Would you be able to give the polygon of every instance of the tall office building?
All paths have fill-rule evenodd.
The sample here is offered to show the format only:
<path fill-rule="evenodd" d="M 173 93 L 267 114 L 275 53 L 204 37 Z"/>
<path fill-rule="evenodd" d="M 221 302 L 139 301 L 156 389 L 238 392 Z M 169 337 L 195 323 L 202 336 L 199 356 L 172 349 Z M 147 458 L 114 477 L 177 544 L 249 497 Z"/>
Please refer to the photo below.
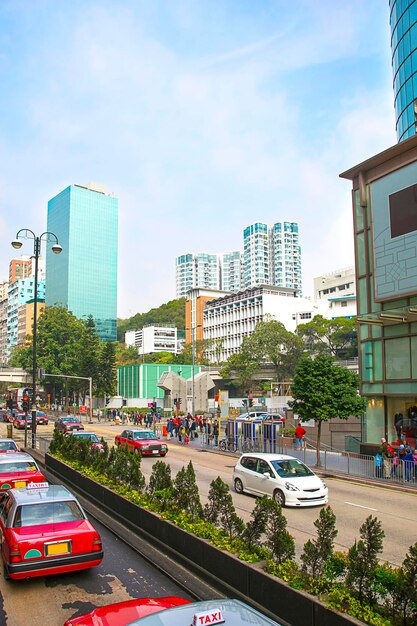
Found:
<path fill-rule="evenodd" d="M 70 185 L 48 202 L 48 217 L 47 230 L 53 232 L 58 238 L 63 250 L 60 255 L 54 255 L 47 245 L 46 267 L 47 271 L 46 306 L 58 304 L 65 306 L 77 317 L 82 318 L 93 316 L 101 340 L 116 341 L 117 299 L 118 200 L 102 186 L 92 183 L 86 186 Z"/>
<path fill-rule="evenodd" d="M 262 285 L 272 285 L 296 290 L 297 294 L 301 295 L 301 252 L 299 244 L 298 224 L 291 222 L 277 222 L 270 227 L 263 223 L 255 223 L 244 229 L 243 276 L 243 285 L 247 289 Z"/>
<path fill-rule="evenodd" d="M 220 288 L 224 291 L 237 292 L 242 289 L 242 254 L 238 251 L 231 252 L 220 255 L 220 263 L 221 273 Z"/>
<path fill-rule="evenodd" d="M 200 253 L 194 254 L 190 253 L 176 257 L 176 298 L 185 297 L 186 292 L 194 288 L 219 289 L 220 277 L 220 264 L 219 255 L 215 254 Z"/>
<path fill-rule="evenodd" d="M 416 134 L 417 112 L 417 0 L 390 0 L 391 51 L 392 55 L 393 80 L 395 103 L 396 128 L 398 141 L 400 142 Z"/>

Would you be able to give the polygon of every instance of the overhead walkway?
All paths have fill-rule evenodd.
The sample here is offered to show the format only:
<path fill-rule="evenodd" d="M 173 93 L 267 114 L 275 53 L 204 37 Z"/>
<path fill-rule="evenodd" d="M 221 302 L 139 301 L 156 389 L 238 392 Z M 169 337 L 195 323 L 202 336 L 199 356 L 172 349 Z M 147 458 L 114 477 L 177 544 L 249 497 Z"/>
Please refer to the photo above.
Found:
<path fill-rule="evenodd" d="M 0 382 L 18 383 L 22 383 L 26 385 L 32 383 L 32 375 L 27 372 L 21 368 L 5 367 L 0 367 Z"/>

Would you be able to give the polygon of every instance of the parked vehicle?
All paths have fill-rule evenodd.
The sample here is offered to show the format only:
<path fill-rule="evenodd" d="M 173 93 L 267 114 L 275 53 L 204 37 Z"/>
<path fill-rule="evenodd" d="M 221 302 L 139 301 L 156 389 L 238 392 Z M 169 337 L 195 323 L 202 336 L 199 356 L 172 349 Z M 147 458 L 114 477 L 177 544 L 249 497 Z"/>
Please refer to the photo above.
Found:
<path fill-rule="evenodd" d="M 328 490 L 326 484 L 298 459 L 292 456 L 266 453 L 246 453 L 241 456 L 234 469 L 233 478 L 234 489 L 238 493 L 246 492 L 259 496 L 267 495 L 275 499 L 280 506 L 286 506 L 303 507 L 326 504 L 328 500 Z"/>

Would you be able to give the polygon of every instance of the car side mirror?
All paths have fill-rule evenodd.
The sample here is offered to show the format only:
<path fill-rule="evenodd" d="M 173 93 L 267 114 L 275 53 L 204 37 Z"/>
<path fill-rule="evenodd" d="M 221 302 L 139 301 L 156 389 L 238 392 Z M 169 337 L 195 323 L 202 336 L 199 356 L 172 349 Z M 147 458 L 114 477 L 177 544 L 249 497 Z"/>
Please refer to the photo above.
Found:
<path fill-rule="evenodd" d="M 267 479 L 271 478 L 271 474 L 268 472 L 264 472 L 266 473 L 263 473 L 264 478 L 268 478 Z"/>

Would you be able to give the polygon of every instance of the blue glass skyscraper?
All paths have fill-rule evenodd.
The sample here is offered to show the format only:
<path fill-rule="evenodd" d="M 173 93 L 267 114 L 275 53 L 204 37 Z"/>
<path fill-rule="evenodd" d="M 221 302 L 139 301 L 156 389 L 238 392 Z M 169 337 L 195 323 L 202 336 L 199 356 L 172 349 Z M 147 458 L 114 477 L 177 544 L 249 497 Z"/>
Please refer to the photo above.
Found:
<path fill-rule="evenodd" d="M 393 80 L 395 103 L 396 127 L 398 142 L 402 141 L 416 134 L 417 114 L 417 0 L 390 0 L 391 49 L 392 53 Z"/>
<path fill-rule="evenodd" d="M 58 238 L 63 250 L 60 255 L 53 254 L 48 245 L 46 260 L 46 287 L 45 300 L 46 306 L 63 305 L 77 317 L 86 318 L 92 314 L 100 339 L 107 341 L 116 341 L 117 298 L 118 199 L 104 191 L 102 187 L 91 184 L 88 188 L 78 185 L 69 186 L 48 202 L 48 215 L 47 230 L 53 232 Z"/>

